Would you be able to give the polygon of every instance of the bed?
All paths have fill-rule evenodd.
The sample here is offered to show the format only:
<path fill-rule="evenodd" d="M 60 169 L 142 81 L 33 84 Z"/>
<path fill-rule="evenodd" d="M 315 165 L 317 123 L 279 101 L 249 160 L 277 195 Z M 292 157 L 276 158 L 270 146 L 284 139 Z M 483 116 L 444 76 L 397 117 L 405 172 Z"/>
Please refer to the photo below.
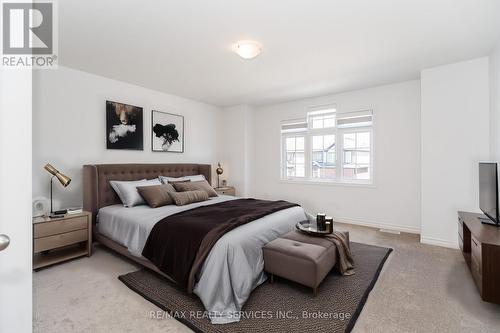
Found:
<path fill-rule="evenodd" d="M 102 165 L 85 165 L 83 170 L 84 180 L 84 209 L 91 212 L 94 225 L 94 239 L 103 245 L 172 280 L 152 263 L 141 255 L 144 244 L 153 226 L 164 217 L 183 211 L 206 205 L 211 205 L 237 199 L 230 196 L 218 196 L 207 201 L 181 206 L 168 206 L 153 208 L 144 205 L 128 208 L 122 206 L 119 198 L 109 184 L 110 180 L 127 180 L 152 179 L 161 176 L 178 177 L 202 174 L 211 183 L 211 166 L 203 164 L 104 164 Z M 267 279 L 263 269 L 262 246 L 290 230 L 294 228 L 296 223 L 308 218 L 300 205 L 278 211 L 241 226 L 223 235 L 213 246 L 197 274 L 193 291 L 202 301 L 213 324 L 224 324 L 240 320 L 240 311 L 253 290 Z"/>

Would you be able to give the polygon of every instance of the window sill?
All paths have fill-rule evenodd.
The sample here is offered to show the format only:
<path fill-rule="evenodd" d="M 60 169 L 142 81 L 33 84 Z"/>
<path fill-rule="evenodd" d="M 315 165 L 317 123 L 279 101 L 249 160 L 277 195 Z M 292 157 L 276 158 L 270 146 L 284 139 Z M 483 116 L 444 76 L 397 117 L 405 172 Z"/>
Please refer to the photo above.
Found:
<path fill-rule="evenodd" d="M 371 182 L 343 182 L 328 180 L 318 180 L 298 179 L 280 179 L 279 183 L 292 184 L 300 184 L 313 185 L 336 186 L 352 187 L 371 188 L 376 188 L 376 185 Z"/>

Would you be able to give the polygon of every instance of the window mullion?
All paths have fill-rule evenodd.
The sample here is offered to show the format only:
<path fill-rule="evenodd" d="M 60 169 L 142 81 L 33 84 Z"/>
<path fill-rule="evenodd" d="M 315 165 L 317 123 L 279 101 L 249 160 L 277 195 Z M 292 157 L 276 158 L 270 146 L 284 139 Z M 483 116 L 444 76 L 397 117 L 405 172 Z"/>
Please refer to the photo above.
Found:
<path fill-rule="evenodd" d="M 310 133 L 308 132 L 305 136 L 304 148 L 305 154 L 305 175 L 306 179 L 312 179 L 312 166 L 311 168 L 312 160 L 312 142 Z"/>
<path fill-rule="evenodd" d="M 336 154 L 336 180 L 340 182 L 343 178 L 342 174 L 343 158 L 344 160 L 343 153 L 343 137 L 342 131 L 337 129 L 336 132 L 336 149 L 337 147 Z"/>
<path fill-rule="evenodd" d="M 286 141 L 287 137 L 286 135 L 282 135 L 282 139 L 281 150 L 282 150 L 281 157 L 281 173 L 282 179 L 287 179 L 288 177 L 286 170 L 287 160 L 287 156 Z"/>

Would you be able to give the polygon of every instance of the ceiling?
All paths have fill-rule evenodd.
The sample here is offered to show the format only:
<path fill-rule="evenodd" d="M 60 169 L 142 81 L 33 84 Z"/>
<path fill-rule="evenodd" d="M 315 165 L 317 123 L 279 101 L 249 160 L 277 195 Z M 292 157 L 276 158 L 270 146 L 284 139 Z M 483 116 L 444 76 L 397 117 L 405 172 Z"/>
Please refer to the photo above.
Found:
<path fill-rule="evenodd" d="M 119 0 L 59 0 L 59 64 L 164 92 L 220 106 L 241 104 L 262 105 L 418 78 L 421 69 L 487 55 L 500 38 L 500 0 L 490 0 L 243 0 L 155 1 Z M 263 54 L 252 60 L 243 60 L 230 51 L 233 42 L 250 38 L 263 44 Z"/>

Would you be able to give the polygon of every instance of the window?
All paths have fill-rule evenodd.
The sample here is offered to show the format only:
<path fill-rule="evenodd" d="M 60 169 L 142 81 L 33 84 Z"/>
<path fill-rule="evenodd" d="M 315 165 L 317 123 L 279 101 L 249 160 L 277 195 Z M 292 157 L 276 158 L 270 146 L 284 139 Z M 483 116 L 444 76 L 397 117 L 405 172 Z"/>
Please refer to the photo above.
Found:
<path fill-rule="evenodd" d="M 305 141 L 306 140 L 305 136 L 307 128 L 306 122 L 302 120 L 292 120 L 282 124 L 281 128 L 282 136 L 282 150 L 284 155 L 282 159 L 283 168 L 283 173 L 282 177 L 287 179 L 298 178 L 303 178 L 306 176 L 305 165 L 306 158 Z"/>
<path fill-rule="evenodd" d="M 372 111 L 364 111 L 345 113 L 337 113 L 335 107 L 328 106 L 313 109 L 308 113 L 306 118 L 281 122 L 282 148 L 282 179 L 290 179 L 352 183 L 371 183 L 373 174 L 372 153 L 372 130 L 373 116 Z"/>
<path fill-rule="evenodd" d="M 359 179 L 370 180 L 370 174 L 371 147 L 370 143 L 371 133 L 367 131 L 359 132 L 343 133 L 343 165 L 343 179 Z"/>
<path fill-rule="evenodd" d="M 305 138 L 302 136 L 295 136 L 291 137 L 286 137 L 286 173 L 287 177 L 305 177 L 305 157 L 304 144 Z"/>
<path fill-rule="evenodd" d="M 327 128 L 331 128 L 335 127 L 335 113 L 330 110 L 325 111 L 310 113 L 309 117 L 309 121 L 311 124 L 313 129 Z"/>
<path fill-rule="evenodd" d="M 329 134 L 327 135 L 316 135 L 312 136 L 312 174 L 312 178 L 329 179 L 336 179 L 336 163 L 335 140 L 335 134 Z"/>

